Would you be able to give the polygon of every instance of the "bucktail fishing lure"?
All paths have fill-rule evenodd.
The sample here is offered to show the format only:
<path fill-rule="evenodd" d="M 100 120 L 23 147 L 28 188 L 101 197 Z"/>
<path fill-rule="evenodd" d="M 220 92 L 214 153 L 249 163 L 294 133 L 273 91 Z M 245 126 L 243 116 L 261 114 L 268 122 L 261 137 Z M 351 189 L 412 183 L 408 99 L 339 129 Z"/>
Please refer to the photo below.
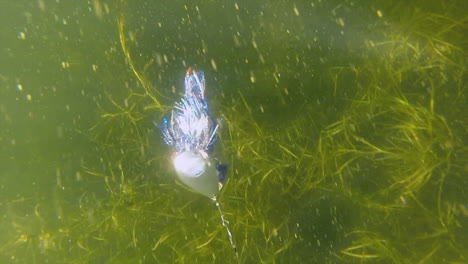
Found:
<path fill-rule="evenodd" d="M 231 232 L 228 227 L 228 223 L 225 219 L 216 196 L 224 185 L 227 173 L 227 165 L 220 163 L 215 159 L 210 156 L 214 144 L 217 140 L 218 124 L 212 117 L 207 103 L 205 99 L 205 81 L 203 72 L 197 72 L 192 68 L 188 68 L 185 78 L 185 92 L 180 101 L 176 103 L 169 118 L 163 118 L 163 123 L 159 126 L 165 143 L 171 147 L 173 152 L 172 158 L 173 165 L 177 176 L 182 182 L 196 192 L 208 197 L 214 201 L 220 215 L 223 226 L 226 228 L 232 248 L 236 251 Z"/>

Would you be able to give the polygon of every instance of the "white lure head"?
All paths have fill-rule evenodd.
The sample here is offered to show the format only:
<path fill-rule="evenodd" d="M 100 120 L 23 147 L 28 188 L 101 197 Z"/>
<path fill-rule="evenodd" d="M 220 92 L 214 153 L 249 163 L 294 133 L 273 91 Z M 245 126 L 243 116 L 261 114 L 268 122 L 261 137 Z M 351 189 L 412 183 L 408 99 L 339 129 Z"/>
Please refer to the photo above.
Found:
<path fill-rule="evenodd" d="M 209 157 L 205 152 L 185 151 L 184 152 L 177 154 L 173 161 L 173 164 L 177 175 L 181 181 L 195 191 L 210 198 L 214 197 L 219 192 L 218 181 L 218 172 L 215 165 L 209 161 Z"/>

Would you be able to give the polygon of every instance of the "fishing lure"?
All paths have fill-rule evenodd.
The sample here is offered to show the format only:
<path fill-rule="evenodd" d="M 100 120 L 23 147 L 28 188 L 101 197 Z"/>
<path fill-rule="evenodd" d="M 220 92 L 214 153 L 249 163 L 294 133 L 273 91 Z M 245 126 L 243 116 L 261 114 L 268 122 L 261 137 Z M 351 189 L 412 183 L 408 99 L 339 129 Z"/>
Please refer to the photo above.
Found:
<path fill-rule="evenodd" d="M 205 81 L 203 72 L 197 72 L 189 67 L 185 77 L 185 93 L 182 99 L 176 103 L 169 119 L 164 117 L 162 124 L 159 127 L 162 133 L 165 143 L 171 147 L 173 151 L 173 164 L 177 175 L 179 179 L 193 190 L 210 198 L 213 198 L 223 186 L 227 172 L 227 165 L 220 163 L 210 156 L 213 146 L 217 139 L 217 133 L 219 126 L 211 116 L 208 105 L 205 99 Z"/>
<path fill-rule="evenodd" d="M 203 72 L 197 72 L 189 68 L 185 77 L 185 93 L 181 101 L 176 103 L 169 119 L 163 117 L 163 122 L 159 127 L 162 133 L 165 143 L 171 147 L 173 151 L 173 164 L 177 175 L 179 179 L 193 190 L 208 197 L 213 200 L 218 210 L 222 224 L 226 229 L 231 246 L 235 253 L 236 258 L 238 258 L 236 247 L 233 240 L 233 237 L 216 196 L 223 186 L 227 173 L 227 165 L 218 162 L 209 156 L 213 147 L 217 139 L 217 133 L 219 126 L 216 121 L 212 118 L 204 95 L 205 89 L 205 81 Z"/>

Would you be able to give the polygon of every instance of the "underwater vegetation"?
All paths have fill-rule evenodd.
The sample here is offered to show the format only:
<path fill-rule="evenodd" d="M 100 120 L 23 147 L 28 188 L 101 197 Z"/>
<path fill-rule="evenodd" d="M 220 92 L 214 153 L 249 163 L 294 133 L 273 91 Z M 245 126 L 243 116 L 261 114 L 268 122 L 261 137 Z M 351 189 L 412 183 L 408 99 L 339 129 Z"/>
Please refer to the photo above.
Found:
<path fill-rule="evenodd" d="M 126 15 L 119 16 L 115 26 L 119 44 L 119 56 L 127 71 L 124 93 L 109 89 L 97 104 L 96 124 L 85 131 L 78 131 L 93 143 L 94 147 L 81 162 L 80 187 L 67 193 L 58 187 L 53 194 L 55 204 L 49 207 L 44 203 L 23 199 L 1 202 L 0 207 L 9 224 L 0 227 L 6 235 L 0 239 L 0 256 L 15 263 L 194 263 L 468 263 L 468 179 L 466 73 L 466 15 L 461 18 L 411 6 L 383 4 L 373 12 L 387 21 L 370 29 L 380 29 L 376 38 L 362 39 L 362 48 L 353 50 L 353 55 L 325 63 L 311 77 L 306 69 L 317 65 L 309 64 L 298 73 L 303 82 L 296 87 L 287 66 L 263 67 L 255 80 L 251 72 L 246 75 L 256 89 L 237 89 L 236 85 L 230 85 L 221 93 L 209 92 L 215 81 L 206 71 L 208 100 L 216 103 L 212 113 L 222 118 L 217 152 L 229 165 L 228 179 L 218 198 L 231 228 L 237 248 L 238 257 L 233 253 L 216 208 L 210 200 L 189 190 L 175 179 L 164 143 L 154 122 L 168 112 L 182 87 L 172 80 L 176 90 L 154 85 L 155 69 L 160 66 L 156 59 L 137 55 L 138 30 L 129 26 Z M 215 68 L 210 60 L 202 66 Z M 264 43 L 257 39 L 256 44 L 260 49 Z M 180 66 L 180 79 L 186 70 Z M 55 221 L 49 221 L 56 215 L 61 216 Z M 270 97 L 262 98 L 266 90 Z"/>

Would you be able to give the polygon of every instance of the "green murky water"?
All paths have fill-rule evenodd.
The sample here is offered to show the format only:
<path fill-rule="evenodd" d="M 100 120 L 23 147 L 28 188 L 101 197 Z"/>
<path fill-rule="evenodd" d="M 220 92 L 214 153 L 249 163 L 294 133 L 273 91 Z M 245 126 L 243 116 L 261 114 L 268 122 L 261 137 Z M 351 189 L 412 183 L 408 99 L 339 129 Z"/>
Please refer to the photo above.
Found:
<path fill-rule="evenodd" d="M 466 69 L 467 1 L 379 1 L 368 3 L 349 1 L 110 1 L 100 0 L 75 2 L 35 0 L 2 3 L 0 59 L 0 263 L 466 263 L 468 256 L 468 187 Z M 209 199 L 189 191 L 176 181 L 170 162 L 170 154 L 153 122 L 159 122 L 182 93 L 184 73 L 190 65 L 205 72 L 208 101 L 214 116 L 223 119 L 215 154 L 229 165 L 229 178 L 219 198 L 234 237 L 238 258 L 233 252 L 215 206 Z"/>

